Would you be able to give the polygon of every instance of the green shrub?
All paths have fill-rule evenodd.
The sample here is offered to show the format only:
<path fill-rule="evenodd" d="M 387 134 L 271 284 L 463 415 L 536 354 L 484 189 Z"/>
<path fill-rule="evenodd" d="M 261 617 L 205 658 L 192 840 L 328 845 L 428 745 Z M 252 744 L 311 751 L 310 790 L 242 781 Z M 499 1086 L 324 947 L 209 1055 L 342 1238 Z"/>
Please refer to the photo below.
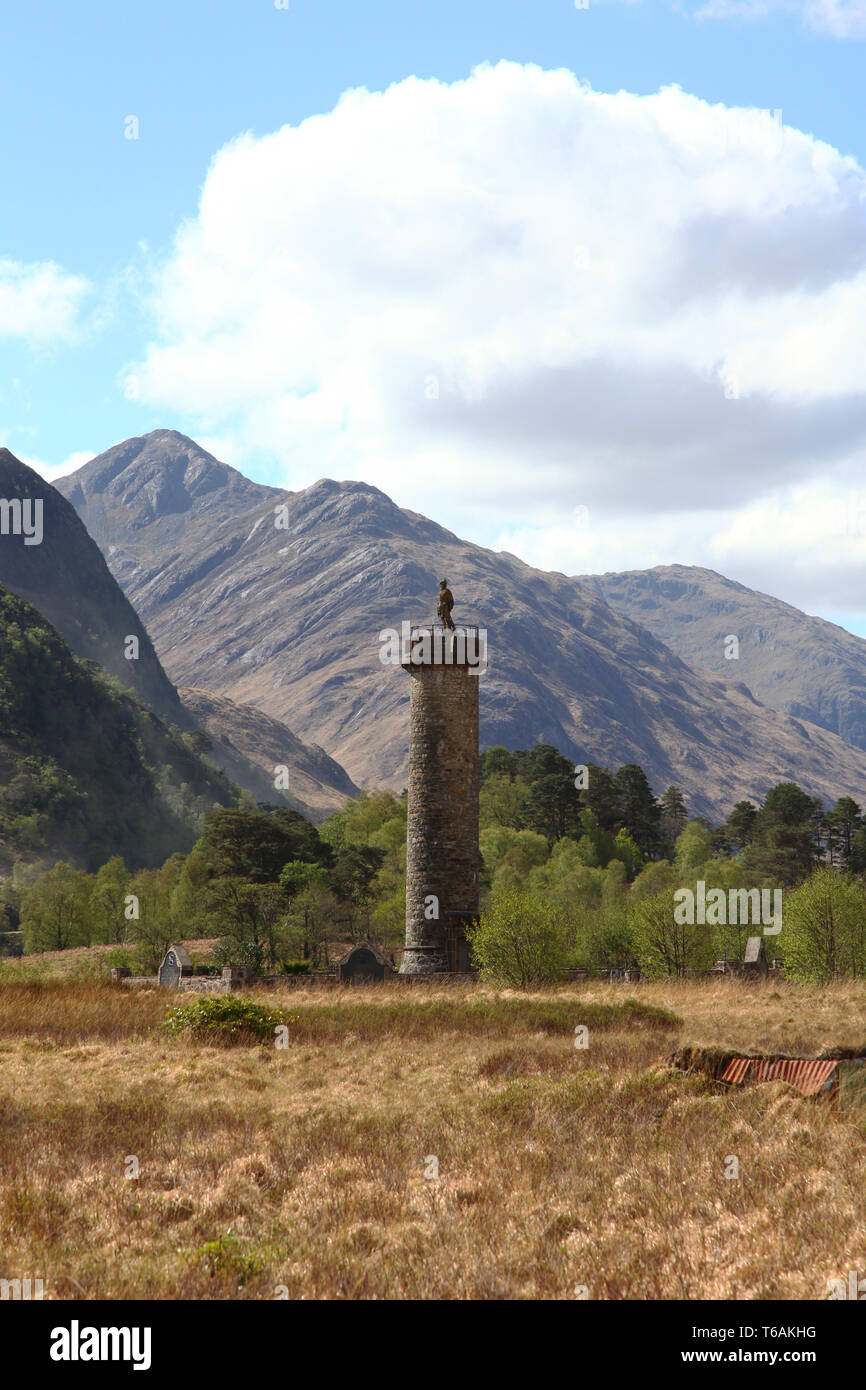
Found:
<path fill-rule="evenodd" d="M 677 923 L 675 916 L 675 898 L 673 889 L 665 889 L 629 905 L 628 923 L 635 954 L 642 972 L 650 979 L 681 976 L 712 967 L 715 957 L 715 928 L 699 923 Z"/>
<path fill-rule="evenodd" d="M 784 892 L 781 935 L 776 938 L 784 960 L 785 975 L 790 978 L 808 982 L 824 982 L 840 976 L 859 977 L 866 975 L 866 891 L 863 884 L 826 866 L 822 866 L 796 888 Z"/>
<path fill-rule="evenodd" d="M 252 940 L 242 940 L 228 936 L 219 939 L 213 947 L 210 958 L 211 962 L 220 968 L 227 966 L 249 966 L 253 974 L 261 974 L 264 968 L 265 948 L 263 944 Z"/>
<path fill-rule="evenodd" d="M 552 983 L 565 978 L 567 949 L 561 911 L 555 904 L 522 892 L 508 891 L 495 895 L 487 912 L 483 912 L 476 927 L 466 929 L 474 961 L 484 980 L 522 988 L 537 984 Z"/>
<path fill-rule="evenodd" d="M 285 960 L 281 962 L 282 972 L 287 975 L 294 976 L 309 974 L 311 973 L 311 964 L 310 960 Z"/>
<path fill-rule="evenodd" d="M 173 1036 L 189 1036 L 203 1042 L 229 1045 L 256 1042 L 274 1042 L 276 1027 L 297 1022 L 294 1017 L 287 1016 L 281 1011 L 267 1008 L 233 994 L 201 997 L 191 1003 L 172 1008 L 166 1017 L 165 1026 Z"/>

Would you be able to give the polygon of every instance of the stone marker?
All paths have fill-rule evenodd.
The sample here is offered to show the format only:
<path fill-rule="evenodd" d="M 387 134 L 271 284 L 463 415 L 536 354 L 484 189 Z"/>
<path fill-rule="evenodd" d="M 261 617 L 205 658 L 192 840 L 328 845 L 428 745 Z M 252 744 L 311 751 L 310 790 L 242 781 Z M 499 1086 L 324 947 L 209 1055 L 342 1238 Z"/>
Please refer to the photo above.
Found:
<path fill-rule="evenodd" d="M 337 970 L 340 983 L 359 983 L 382 982 L 392 974 L 390 963 L 381 951 L 371 943 L 355 945 L 338 963 Z"/>
<path fill-rule="evenodd" d="M 182 977 L 192 975 L 193 967 L 191 959 L 183 946 L 173 943 L 169 948 L 160 966 L 158 979 L 160 985 L 171 988 L 178 988 Z"/>
<path fill-rule="evenodd" d="M 747 940 L 742 971 L 743 976 L 747 978 L 758 978 L 767 979 L 769 965 L 763 938 L 759 936 L 753 936 Z"/>
<path fill-rule="evenodd" d="M 222 970 L 222 978 L 225 988 L 229 990 L 238 990 L 249 984 L 251 977 L 251 969 L 249 965 L 239 964 L 241 965 L 225 965 Z"/>

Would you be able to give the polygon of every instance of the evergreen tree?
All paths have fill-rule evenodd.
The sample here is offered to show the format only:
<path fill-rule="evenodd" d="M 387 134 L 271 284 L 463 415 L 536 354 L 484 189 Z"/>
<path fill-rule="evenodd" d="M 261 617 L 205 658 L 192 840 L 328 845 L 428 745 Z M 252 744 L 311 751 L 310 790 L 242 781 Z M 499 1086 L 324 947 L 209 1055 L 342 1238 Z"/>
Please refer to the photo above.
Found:
<path fill-rule="evenodd" d="M 743 857 L 744 867 L 753 874 L 776 880 L 785 885 L 793 884 L 807 877 L 817 860 L 819 851 L 816 823 L 823 810 L 819 798 L 811 798 L 792 782 L 778 784 L 769 790 L 752 824 L 751 836 Z"/>
<path fill-rule="evenodd" d="M 593 813 L 599 828 L 614 835 L 620 826 L 619 813 L 619 799 L 613 776 L 608 769 L 589 763 L 587 767 L 588 786 L 580 792 L 581 805 Z"/>
<path fill-rule="evenodd" d="M 618 799 L 618 813 L 620 825 L 627 830 L 643 854 L 648 858 L 658 857 L 661 840 L 661 808 L 651 789 L 643 769 L 633 763 L 619 768 L 613 779 Z"/>
<path fill-rule="evenodd" d="M 688 817 L 685 799 L 681 790 L 670 784 L 660 800 L 661 812 L 660 830 L 662 854 L 666 857 L 672 857 L 677 838 L 687 823 Z"/>
<path fill-rule="evenodd" d="M 569 764 L 567 772 L 562 771 L 546 773 L 532 782 L 521 811 L 521 817 L 525 827 L 545 836 L 549 845 L 579 829 L 580 806 L 572 769 Z"/>
<path fill-rule="evenodd" d="M 850 867 L 854 838 L 862 823 L 862 810 L 851 797 L 844 796 L 839 798 L 827 817 L 828 829 L 828 848 L 831 865 L 837 863 L 844 868 Z"/>

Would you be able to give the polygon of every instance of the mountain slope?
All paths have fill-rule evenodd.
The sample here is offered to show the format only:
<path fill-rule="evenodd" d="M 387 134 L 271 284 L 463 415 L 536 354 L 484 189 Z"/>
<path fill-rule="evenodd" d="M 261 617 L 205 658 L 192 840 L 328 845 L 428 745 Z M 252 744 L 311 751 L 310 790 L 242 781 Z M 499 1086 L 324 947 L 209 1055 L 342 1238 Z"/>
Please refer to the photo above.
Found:
<path fill-rule="evenodd" d="M 190 722 L 169 679 L 165 675 L 143 624 L 109 570 L 102 553 L 67 498 L 4 448 L 0 449 L 0 498 L 42 500 L 42 543 L 27 544 L 23 535 L 0 534 L 0 584 L 32 605 L 47 618 L 77 655 L 97 662 L 164 719 L 187 727 Z M 138 638 L 138 659 L 126 659 L 127 637 Z"/>
<path fill-rule="evenodd" d="M 455 619 L 482 624 L 489 632 L 491 667 L 481 683 L 482 742 L 519 748 L 549 741 L 582 762 L 643 764 L 657 792 L 672 782 L 683 788 L 692 811 L 720 818 L 741 797 L 759 795 L 775 782 L 792 777 L 813 795 L 866 797 L 866 757 L 832 734 L 758 705 L 744 685 L 693 670 L 652 634 L 621 614 L 578 580 L 534 570 L 516 558 L 465 542 L 435 523 L 397 506 L 379 490 L 361 483 L 324 480 L 296 494 L 261 489 L 254 504 L 229 469 L 207 498 L 208 522 L 192 493 L 173 498 L 171 511 L 153 517 L 152 505 L 134 501 L 134 472 L 127 480 L 130 505 L 109 510 L 97 485 L 116 447 L 58 485 L 90 516 L 101 516 L 99 538 L 114 569 L 154 636 L 160 656 L 173 679 L 258 708 L 290 725 L 303 740 L 320 743 L 363 785 L 405 786 L 409 684 L 404 671 L 380 663 L 380 630 L 433 617 L 438 579 L 448 577 L 456 599 Z M 178 440 L 146 436 L 150 468 L 165 449 L 165 474 L 176 479 Z M 280 529 L 274 499 L 288 505 L 289 529 Z M 160 494 L 159 468 L 152 490 Z"/>
<path fill-rule="evenodd" d="M 49 622 L 28 603 L 0 587 L 0 872 L 8 873 L 15 860 L 53 862 L 60 857 L 91 871 L 117 853 L 132 867 L 160 865 L 174 851 L 187 851 L 199 835 L 204 814 L 216 805 L 238 805 L 238 790 L 199 759 L 185 736 L 169 729 L 157 716 L 104 676 L 92 663 L 76 658 Z"/>
<path fill-rule="evenodd" d="M 621 612 L 655 634 L 691 665 L 743 681 L 761 702 L 832 731 L 861 748 L 866 748 L 866 642 L 834 624 L 805 614 L 773 597 L 752 590 L 713 571 L 697 567 L 673 565 L 638 571 L 579 577 L 580 581 Z M 729 634 L 739 637 L 739 653 L 737 659 L 724 658 L 724 643 Z"/>
<path fill-rule="evenodd" d="M 164 565 L 172 569 L 171 595 L 180 598 L 187 588 L 206 578 L 208 573 L 230 561 L 244 531 L 235 522 L 246 513 L 282 496 L 279 490 L 254 483 L 219 461 L 186 436 L 171 430 L 157 430 L 141 437 L 131 438 L 107 450 L 55 484 L 78 512 L 87 530 L 106 555 L 112 572 L 125 591 L 141 593 Z"/>
<path fill-rule="evenodd" d="M 316 823 L 342 806 L 349 797 L 358 797 L 359 791 L 343 768 L 320 748 L 303 744 L 285 724 L 248 705 L 239 705 L 225 697 L 190 687 L 183 687 L 178 691 L 185 707 L 212 741 L 213 747 L 206 757 L 261 801 L 281 801 L 284 795 L 274 789 L 275 769 L 281 765 L 289 768 L 287 798 L 293 806 Z"/>

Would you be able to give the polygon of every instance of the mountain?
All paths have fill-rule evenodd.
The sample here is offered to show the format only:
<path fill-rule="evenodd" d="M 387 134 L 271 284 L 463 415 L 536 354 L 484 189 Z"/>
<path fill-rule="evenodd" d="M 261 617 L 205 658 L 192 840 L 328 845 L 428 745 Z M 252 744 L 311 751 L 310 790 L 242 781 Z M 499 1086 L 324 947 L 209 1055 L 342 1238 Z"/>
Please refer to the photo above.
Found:
<path fill-rule="evenodd" d="M 706 568 L 672 565 L 643 570 L 580 576 L 580 580 L 612 606 L 662 639 L 689 665 L 742 680 L 760 702 L 832 731 L 859 748 L 866 748 L 866 642 L 834 624 L 806 614 L 780 600 L 748 588 Z M 737 659 L 724 657 L 726 637 L 738 636 L 739 648 Z"/>
<path fill-rule="evenodd" d="M 580 762 L 641 763 L 657 792 L 672 782 L 685 791 L 691 811 L 720 819 L 741 797 L 758 797 L 778 780 L 794 779 L 812 795 L 866 797 L 866 756 L 838 736 L 758 704 L 744 683 L 694 670 L 658 639 L 575 578 L 535 570 L 515 557 L 470 544 L 363 483 L 323 480 L 302 491 L 282 493 L 250 483 L 176 432 L 159 431 L 108 450 L 56 486 L 73 500 L 149 629 L 167 671 L 176 682 L 258 708 L 329 751 L 359 785 L 405 786 L 409 685 L 405 672 L 380 662 L 380 631 L 434 616 L 438 579 L 447 577 L 455 594 L 457 619 L 487 627 L 491 668 L 481 679 L 482 742 L 518 748 L 549 741 Z M 136 484 L 138 458 L 149 480 L 146 493 Z"/>
<path fill-rule="evenodd" d="M 226 568 L 243 539 L 243 527 L 236 525 L 240 517 L 282 497 L 280 490 L 257 484 L 215 458 L 190 439 L 174 430 L 158 430 L 117 444 L 55 484 L 79 514 L 87 530 L 105 554 L 113 574 L 126 591 L 140 594 L 158 576 L 161 562 L 172 571 L 171 584 L 159 587 L 162 600 L 178 598 L 216 570 Z"/>
<path fill-rule="evenodd" d="M 39 609 L 77 655 L 95 661 L 168 722 L 193 731 L 198 717 L 189 702 L 183 703 L 161 665 L 146 630 L 75 509 L 67 498 L 5 449 L 0 451 L 0 498 L 42 500 L 41 542 L 27 545 L 24 534 L 12 534 L 11 518 L 0 540 L 0 583 Z M 171 432 L 157 432 L 158 438 L 178 445 L 170 455 L 174 469 L 162 469 L 153 461 L 161 446 L 151 440 L 130 460 L 132 440 L 113 453 L 113 467 L 102 468 L 93 480 L 97 505 L 87 522 L 98 531 L 101 523 L 112 528 L 128 512 L 141 527 L 181 505 L 200 519 L 205 530 L 215 524 L 215 513 L 227 497 L 232 507 L 267 499 L 274 490 L 256 486 Z M 249 732 L 255 712 L 225 709 L 218 715 L 211 709 L 206 720 L 213 749 L 202 754 L 257 800 L 289 804 L 319 820 L 358 792 L 345 772 L 318 748 L 307 748 L 284 724 Z M 262 772 L 262 749 L 270 752 L 271 744 L 283 746 L 292 785 L 298 794 L 283 795 Z M 138 637 L 139 658 L 126 659 L 127 637 Z M 113 565 L 122 566 L 122 556 L 114 555 Z M 81 503 L 84 491 L 74 494 Z M 169 535 L 161 544 L 172 545 Z"/>
<path fill-rule="evenodd" d="M 0 585 L 30 603 L 47 618 L 77 655 L 95 661 L 164 719 L 186 728 L 191 723 L 160 663 L 141 620 L 111 574 L 100 549 L 65 496 L 4 448 L 0 448 L 0 500 L 41 504 L 41 542 L 29 544 L 23 534 L 13 534 L 12 512 L 0 537 Z M 138 658 L 127 659 L 128 637 L 138 638 Z"/>
<path fill-rule="evenodd" d="M 9 874 L 16 860 L 52 863 L 60 857 L 91 872 L 117 853 L 133 868 L 160 865 L 174 851 L 188 851 L 198 837 L 204 814 L 216 806 L 237 806 L 239 791 L 200 759 L 190 742 L 191 736 L 172 729 L 89 662 L 76 657 L 51 624 L 31 604 L 0 587 L 0 873 Z"/>
<path fill-rule="evenodd" d="M 227 698 L 189 687 L 182 687 L 179 692 L 183 704 L 212 742 L 212 750 L 207 753 L 208 760 L 223 769 L 227 775 L 254 795 L 257 801 L 279 802 L 284 799 L 282 793 L 274 790 L 275 768 L 288 767 L 288 787 L 286 797 L 295 808 L 314 822 L 320 821 L 360 793 L 342 767 L 318 747 L 305 745 L 285 724 L 248 705 L 240 705 Z"/>

